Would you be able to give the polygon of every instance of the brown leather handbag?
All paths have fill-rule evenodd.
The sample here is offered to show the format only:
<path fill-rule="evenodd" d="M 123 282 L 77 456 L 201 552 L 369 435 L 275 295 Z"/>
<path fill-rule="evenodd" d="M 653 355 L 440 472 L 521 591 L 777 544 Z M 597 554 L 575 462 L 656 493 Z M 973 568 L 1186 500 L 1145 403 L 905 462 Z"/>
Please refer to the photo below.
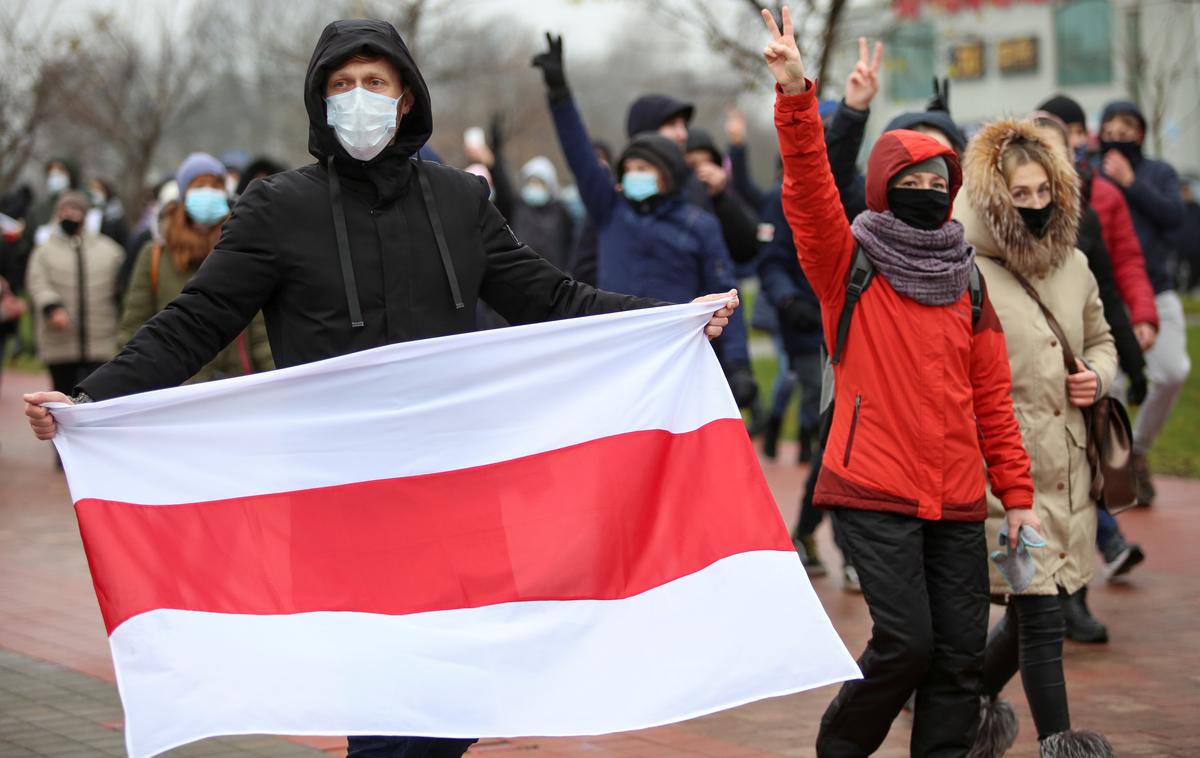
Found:
<path fill-rule="evenodd" d="M 1086 455 L 1092 471 L 1091 497 L 1112 514 L 1117 514 L 1136 505 L 1136 488 L 1132 460 L 1132 433 L 1127 411 L 1120 401 L 1106 395 L 1090 407 L 1082 409 L 1087 431 Z M 1048 325 L 1062 348 L 1065 368 L 1070 375 L 1079 371 L 1075 356 L 1060 325 L 1029 282 L 1017 272 L 1008 269 L 1010 273 L 1042 310 Z"/>

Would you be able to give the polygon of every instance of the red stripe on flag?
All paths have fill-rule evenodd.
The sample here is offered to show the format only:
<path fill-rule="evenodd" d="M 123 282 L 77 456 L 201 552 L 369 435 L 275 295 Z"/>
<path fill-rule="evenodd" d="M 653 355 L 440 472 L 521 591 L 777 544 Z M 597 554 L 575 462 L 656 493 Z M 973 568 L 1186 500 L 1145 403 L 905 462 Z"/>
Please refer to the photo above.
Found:
<path fill-rule="evenodd" d="M 84 499 L 75 508 L 108 632 L 130 617 L 159 608 L 242 614 L 288 614 L 319 611 L 353 611 L 394 615 L 535 600 L 614 599 L 632 596 L 696 571 L 724 557 L 747 551 L 793 549 L 739 419 L 720 419 L 686 434 L 642 430 L 486 466 L 433 474 L 193 504 L 157 506 Z M 213 476 L 238 476 L 238 471 L 212 471 Z"/>

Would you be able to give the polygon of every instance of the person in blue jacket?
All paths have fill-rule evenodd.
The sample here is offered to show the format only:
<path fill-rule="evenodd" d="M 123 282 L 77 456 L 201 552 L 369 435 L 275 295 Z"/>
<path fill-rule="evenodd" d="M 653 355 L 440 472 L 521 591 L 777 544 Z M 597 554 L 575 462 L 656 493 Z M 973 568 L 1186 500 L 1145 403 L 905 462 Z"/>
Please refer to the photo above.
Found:
<path fill-rule="evenodd" d="M 716 217 L 686 200 L 684 193 L 691 175 L 679 145 L 657 132 L 637 134 L 622 151 L 615 164 L 615 177 L 598 164 L 591 140 L 566 83 L 561 54 L 561 39 L 548 36 L 550 50 L 534 58 L 534 65 L 542 69 L 546 81 L 551 112 L 561 147 L 575 179 L 579 194 L 598 231 L 597 283 L 600 287 L 677 303 L 690 302 L 699 294 L 736 288 L 733 263 Z M 750 367 L 745 323 L 740 311 L 736 311 L 724 334 L 713 343 L 739 406 L 751 405 L 758 391 Z"/>
<path fill-rule="evenodd" d="M 1147 455 L 1171 413 L 1190 372 L 1186 317 L 1168 265 L 1176 252 L 1170 235 L 1184 222 L 1184 207 L 1176 172 L 1168 163 L 1147 157 L 1142 153 L 1147 124 L 1144 115 L 1132 101 L 1114 101 L 1105 106 L 1102 116 L 1100 135 L 1100 167 L 1104 175 L 1120 188 L 1128 204 L 1134 227 L 1145 257 L 1147 273 L 1154 289 L 1159 321 L 1157 338 L 1144 354 L 1150 387 L 1133 427 L 1133 463 L 1137 479 L 1138 505 L 1151 506 L 1155 496 Z"/>

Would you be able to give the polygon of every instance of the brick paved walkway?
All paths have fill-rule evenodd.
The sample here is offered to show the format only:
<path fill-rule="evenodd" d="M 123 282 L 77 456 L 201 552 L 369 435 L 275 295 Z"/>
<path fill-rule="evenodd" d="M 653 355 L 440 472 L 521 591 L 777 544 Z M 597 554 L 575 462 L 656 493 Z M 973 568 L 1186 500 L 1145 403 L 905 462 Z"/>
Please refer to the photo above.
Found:
<path fill-rule="evenodd" d="M 52 449 L 33 440 L 20 416 L 19 393 L 45 387 L 43 377 L 6 372 L 0 392 L 0 758 L 30 756 L 121 755 L 120 712 L 107 645 L 64 479 L 55 468 Z M 1108 646 L 1067 645 L 1066 658 L 1073 723 L 1105 731 L 1122 756 L 1196 756 L 1200 754 L 1200 569 L 1196 556 L 1200 532 L 1200 482 L 1162 480 L 1159 505 L 1120 516 L 1128 537 L 1145 545 L 1149 558 L 1121 585 L 1094 584 L 1090 600 L 1096 614 L 1108 624 L 1112 641 Z M 810 756 L 821 712 L 835 691 L 832 687 L 762 702 L 670 727 L 595 738 L 495 740 L 479 744 L 470 755 L 620 758 L 707 756 Z M 181 756 L 223 756 L 344 755 L 344 739 L 292 740 L 265 737 L 209 740 L 169 753 Z M 840 591 L 840 578 L 833 575 L 813 582 L 827 610 L 853 654 L 860 652 L 870 630 L 862 598 Z M 793 521 L 805 471 L 793 465 L 767 463 L 763 465 L 785 518 Z M 1007 691 L 1022 718 L 1022 732 L 1012 756 L 1036 756 L 1032 724 L 1017 680 Z M 902 714 L 878 755 L 898 758 L 907 754 L 908 719 Z M 825 526 L 820 533 L 824 556 L 835 556 Z"/>

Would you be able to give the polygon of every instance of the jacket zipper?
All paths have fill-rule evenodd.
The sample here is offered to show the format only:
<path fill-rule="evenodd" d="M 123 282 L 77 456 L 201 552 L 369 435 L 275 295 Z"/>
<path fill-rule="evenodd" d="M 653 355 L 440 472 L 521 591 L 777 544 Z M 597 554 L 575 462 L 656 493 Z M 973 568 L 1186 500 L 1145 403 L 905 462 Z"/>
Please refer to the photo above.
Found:
<path fill-rule="evenodd" d="M 850 463 L 852 450 L 856 432 L 860 417 L 862 395 L 857 393 L 855 402 L 854 411 L 843 460 L 843 467 L 847 469 Z"/>

